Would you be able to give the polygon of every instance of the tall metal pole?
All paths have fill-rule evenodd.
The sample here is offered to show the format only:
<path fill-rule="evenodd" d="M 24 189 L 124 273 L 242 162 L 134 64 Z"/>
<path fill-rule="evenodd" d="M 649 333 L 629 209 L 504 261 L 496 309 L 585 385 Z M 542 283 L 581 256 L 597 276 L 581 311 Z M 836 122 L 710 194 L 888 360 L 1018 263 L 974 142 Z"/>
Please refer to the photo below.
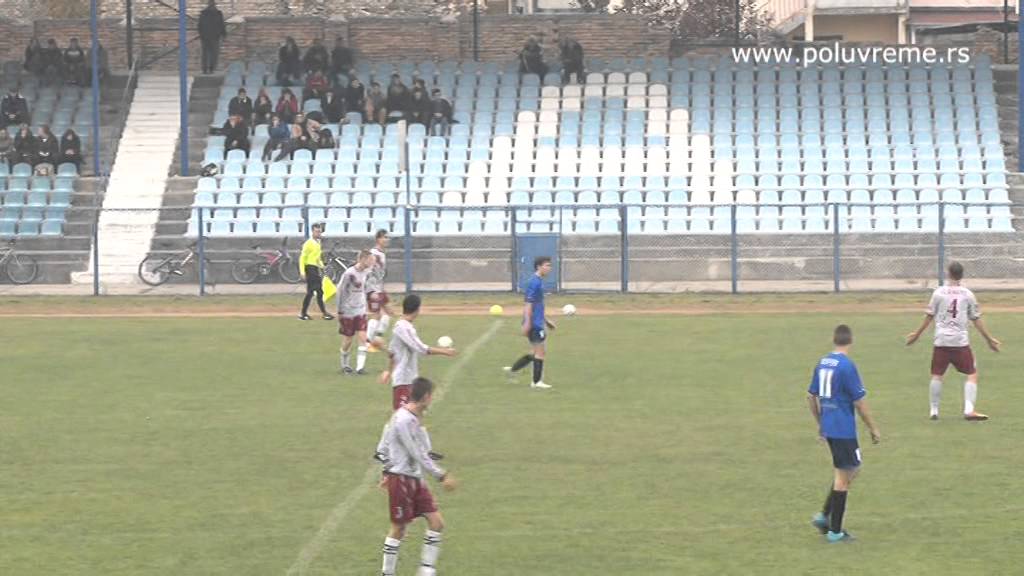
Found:
<path fill-rule="evenodd" d="M 1024 0 L 1021 0 L 1018 6 L 1018 102 L 1024 102 L 1024 69 L 1021 65 L 1024 61 L 1024 42 L 1020 42 L 1020 33 L 1019 16 L 1024 10 Z M 1024 132 L 1024 106 L 1018 105 L 1018 171 L 1024 171 L 1024 140 L 1021 136 Z"/>
<path fill-rule="evenodd" d="M 411 178 L 409 156 L 409 142 L 407 138 L 403 138 L 404 162 L 406 196 L 404 216 L 404 226 L 403 251 L 405 275 L 405 290 L 407 294 L 412 292 L 413 286 L 412 253 L 412 230 L 411 213 L 413 206 L 411 191 Z M 401 133 L 405 134 L 404 126 Z"/>
<path fill-rule="evenodd" d="M 740 44 L 741 28 L 741 9 L 740 0 L 734 0 L 734 45 L 738 46 Z"/>
<path fill-rule="evenodd" d="M 1009 64 L 1009 32 L 1008 28 L 1009 20 L 1009 0 L 1003 0 L 1003 64 Z"/>
<path fill-rule="evenodd" d="M 93 172 L 95 177 L 101 178 L 100 155 L 101 144 L 99 106 L 100 97 L 99 82 L 99 61 L 98 13 L 97 0 L 90 0 L 91 67 L 92 121 L 91 129 L 93 154 Z M 93 295 L 97 297 L 100 293 L 99 274 L 99 222 L 98 190 L 93 196 L 93 228 L 92 232 L 93 258 Z"/>
<path fill-rule="evenodd" d="M 474 61 L 480 61 L 479 50 L 479 0 L 473 0 L 472 23 L 473 21 L 473 53 Z"/>
<path fill-rule="evenodd" d="M 125 0 L 126 12 L 126 34 L 127 66 L 130 71 L 133 66 L 133 55 L 134 51 L 133 44 L 134 37 L 133 20 L 133 0 Z"/>
<path fill-rule="evenodd" d="M 189 176 L 189 152 L 188 91 L 188 59 L 186 13 L 187 8 L 186 0 L 178 0 L 179 52 L 180 112 L 180 172 L 182 176 Z"/>

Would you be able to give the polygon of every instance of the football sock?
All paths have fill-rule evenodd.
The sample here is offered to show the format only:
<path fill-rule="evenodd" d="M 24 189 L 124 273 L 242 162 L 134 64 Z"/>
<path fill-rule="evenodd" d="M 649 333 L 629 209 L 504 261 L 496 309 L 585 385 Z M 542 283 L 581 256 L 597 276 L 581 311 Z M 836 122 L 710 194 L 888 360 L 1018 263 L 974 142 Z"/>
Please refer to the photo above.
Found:
<path fill-rule="evenodd" d="M 358 347 L 357 354 L 357 370 L 363 370 L 365 367 L 367 352 L 367 347 L 364 345 Z"/>
<path fill-rule="evenodd" d="M 543 370 L 543 366 L 544 360 L 540 359 L 534 358 L 533 363 L 533 383 L 537 383 L 542 380 Z"/>
<path fill-rule="evenodd" d="M 964 413 L 969 414 L 974 412 L 977 395 L 977 383 L 970 381 L 966 381 L 964 385 Z"/>
<path fill-rule="evenodd" d="M 367 333 L 367 340 L 372 341 L 375 335 L 378 328 L 378 320 L 374 319 L 370 319 L 368 322 Z"/>
<path fill-rule="evenodd" d="M 834 492 L 834 483 L 833 486 L 830 490 L 829 494 L 827 495 L 825 503 L 822 510 L 822 514 L 827 518 L 831 515 L 832 505 L 832 496 Z"/>
<path fill-rule="evenodd" d="M 942 388 L 942 380 L 938 378 L 931 378 L 929 389 L 930 391 L 930 415 L 937 415 L 939 412 L 940 401 Z"/>
<path fill-rule="evenodd" d="M 830 522 L 830 531 L 837 534 L 842 532 L 842 528 L 847 498 L 847 491 L 841 491 L 833 490 L 831 494 L 831 511 L 829 516 Z"/>
<path fill-rule="evenodd" d="M 350 367 L 350 356 L 348 351 L 342 349 L 341 356 L 342 368 Z"/>
<path fill-rule="evenodd" d="M 434 573 L 435 568 L 440 552 L 442 537 L 441 533 L 433 531 L 428 529 L 425 533 L 421 557 L 421 572 Z"/>
<path fill-rule="evenodd" d="M 383 551 L 383 557 L 382 576 L 391 576 L 395 575 L 397 566 L 399 547 L 402 541 L 388 536 L 385 540 Z"/>
<path fill-rule="evenodd" d="M 534 360 L 533 354 L 526 354 L 520 358 L 513 364 L 511 369 L 515 372 L 520 370 L 530 363 Z"/>

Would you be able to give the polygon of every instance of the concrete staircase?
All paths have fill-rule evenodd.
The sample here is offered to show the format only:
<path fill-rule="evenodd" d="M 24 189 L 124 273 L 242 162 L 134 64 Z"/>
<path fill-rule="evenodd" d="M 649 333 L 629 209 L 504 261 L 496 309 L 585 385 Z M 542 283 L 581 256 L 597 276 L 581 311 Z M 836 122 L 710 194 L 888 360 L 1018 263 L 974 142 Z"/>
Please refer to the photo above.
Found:
<path fill-rule="evenodd" d="M 189 109 L 189 174 L 194 176 L 200 171 L 210 129 L 216 110 L 215 106 L 219 98 L 224 76 L 215 75 L 197 77 L 193 82 L 190 90 Z M 173 176 L 181 176 L 180 165 L 181 147 L 179 142 L 172 171 Z"/>
<path fill-rule="evenodd" d="M 994 65 L 993 70 L 1001 139 L 1004 148 L 1008 174 L 1009 194 L 1011 202 L 1017 204 L 1013 209 L 1015 230 L 1024 232 L 1024 174 L 1018 173 L 1018 146 L 1019 142 L 1018 125 L 1019 102 L 1018 85 L 1018 69 L 1016 65 Z"/>
<path fill-rule="evenodd" d="M 148 253 L 162 206 L 169 169 L 174 159 L 180 123 L 179 80 L 177 75 L 146 73 L 140 76 L 107 187 L 99 222 L 99 271 L 101 285 L 137 284 L 137 266 Z M 72 283 L 92 283 L 93 262 L 88 271 L 72 274 Z"/>

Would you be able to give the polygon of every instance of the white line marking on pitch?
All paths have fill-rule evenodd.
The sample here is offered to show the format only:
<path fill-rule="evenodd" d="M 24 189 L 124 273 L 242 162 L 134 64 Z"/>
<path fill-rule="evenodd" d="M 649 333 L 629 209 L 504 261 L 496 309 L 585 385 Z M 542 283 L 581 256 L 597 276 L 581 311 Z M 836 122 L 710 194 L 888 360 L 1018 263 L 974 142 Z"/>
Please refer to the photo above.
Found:
<path fill-rule="evenodd" d="M 312 562 L 320 553 L 323 547 L 334 534 L 344 519 L 369 491 L 379 477 L 380 469 L 378 465 L 370 465 L 359 484 L 333 509 L 315 536 L 301 551 L 293 564 L 287 571 L 288 576 L 304 574 Z M 436 406 L 444 397 L 446 391 L 454 384 L 454 379 L 480 348 L 495 335 L 504 322 L 497 319 L 490 328 L 465 349 L 446 373 L 434 395 L 432 406 Z"/>

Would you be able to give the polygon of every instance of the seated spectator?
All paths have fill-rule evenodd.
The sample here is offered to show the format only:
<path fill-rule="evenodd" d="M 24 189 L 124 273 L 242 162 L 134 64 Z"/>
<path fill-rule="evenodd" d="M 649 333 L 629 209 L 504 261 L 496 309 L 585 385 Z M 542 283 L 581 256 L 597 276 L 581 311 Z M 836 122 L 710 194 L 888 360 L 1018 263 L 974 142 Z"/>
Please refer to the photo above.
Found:
<path fill-rule="evenodd" d="M 254 107 L 251 99 L 244 88 L 239 88 L 236 96 L 229 101 L 228 112 L 229 116 L 239 116 L 244 122 L 248 123 L 252 121 L 253 111 Z"/>
<path fill-rule="evenodd" d="M 68 48 L 64 49 L 63 58 L 63 63 L 66 82 L 77 85 L 85 85 L 87 82 L 85 75 L 86 68 L 85 59 L 86 55 L 84 50 L 80 47 L 78 38 L 71 38 Z"/>
<path fill-rule="evenodd" d="M 324 126 L 319 129 L 319 149 L 332 149 L 336 147 L 337 143 L 331 130 L 326 126 Z"/>
<path fill-rule="evenodd" d="M 0 129 L 4 129 L 8 126 L 26 124 L 30 121 L 30 116 L 27 101 L 20 93 L 17 88 L 12 88 L 0 104 Z"/>
<path fill-rule="evenodd" d="M 302 73 L 302 64 L 300 51 L 295 41 L 292 37 L 287 37 L 285 42 L 279 50 L 279 60 L 276 72 L 276 77 L 278 85 L 285 86 L 290 86 L 301 81 Z"/>
<path fill-rule="evenodd" d="M 294 152 L 301 149 L 304 149 L 312 151 L 316 149 L 311 144 L 310 136 L 304 131 L 303 127 L 296 124 L 291 127 L 291 136 L 289 140 L 284 143 L 279 154 L 274 160 L 275 162 L 280 161 L 286 157 L 291 158 Z"/>
<path fill-rule="evenodd" d="M 365 115 L 365 111 L 367 104 L 365 87 L 358 78 L 353 77 L 345 93 L 345 98 L 346 108 L 350 111 L 358 112 L 364 115 L 364 121 L 371 122 Z"/>
<path fill-rule="evenodd" d="M 14 147 L 14 141 L 7 130 L 5 129 L 0 130 L 0 164 L 5 164 L 9 167 L 13 164 L 12 159 L 15 152 Z"/>
<path fill-rule="evenodd" d="M 46 81 L 57 80 L 63 78 L 63 55 L 55 39 L 52 38 L 47 41 L 47 45 L 42 51 L 43 55 L 42 58 L 43 64 L 42 79 Z"/>
<path fill-rule="evenodd" d="M 280 117 L 275 114 L 270 117 L 270 125 L 268 131 L 270 137 L 263 150 L 262 161 L 267 162 L 271 159 L 273 152 L 280 150 L 289 139 L 291 131 L 288 125 L 281 122 Z"/>
<path fill-rule="evenodd" d="M 312 45 L 307 51 L 303 59 L 303 63 L 306 73 L 310 74 L 316 71 L 325 72 L 329 70 L 329 56 L 326 47 L 324 47 L 320 38 L 315 38 Z"/>
<path fill-rule="evenodd" d="M 59 159 L 60 153 L 60 144 L 57 138 L 51 131 L 49 125 L 42 125 L 39 130 L 37 135 L 36 154 L 33 164 L 33 166 L 38 168 L 41 164 L 47 167 L 44 173 L 52 174 Z"/>
<path fill-rule="evenodd" d="M 275 108 L 275 112 L 280 118 L 282 123 L 287 124 L 291 124 L 299 110 L 299 104 L 293 92 L 289 89 L 285 89 L 282 93 Z"/>
<path fill-rule="evenodd" d="M 321 70 L 316 69 L 307 76 L 306 85 L 303 91 L 303 102 L 310 99 L 321 99 L 330 87 L 329 81 Z"/>
<path fill-rule="evenodd" d="M 254 125 L 268 124 L 274 111 L 274 104 L 265 88 L 261 88 L 253 107 Z"/>
<path fill-rule="evenodd" d="M 428 94 L 428 91 L 425 80 L 419 77 L 414 77 L 413 82 L 412 91 L 421 90 L 424 94 L 424 95 Z"/>
<path fill-rule="evenodd" d="M 345 45 L 343 37 L 336 37 L 336 43 L 331 54 L 331 73 L 335 78 L 340 74 L 350 76 L 354 63 L 354 55 L 352 50 Z"/>
<path fill-rule="evenodd" d="M 58 161 L 58 165 L 65 163 L 71 163 L 75 165 L 78 172 L 81 173 L 81 168 L 83 160 L 80 137 L 70 128 L 65 131 L 60 142 L 60 157 Z"/>
<path fill-rule="evenodd" d="M 398 74 L 393 74 L 387 92 L 387 96 L 385 104 L 385 117 L 388 122 L 402 119 L 409 110 L 411 95 L 409 90 L 403 82 Z"/>
<path fill-rule="evenodd" d="M 564 85 L 571 80 L 572 75 L 575 74 L 577 83 L 583 83 L 585 79 L 584 68 L 584 54 L 582 46 L 574 39 L 563 33 L 559 44 L 560 52 L 560 57 L 562 64 L 562 76 Z"/>
<path fill-rule="evenodd" d="M 39 77 L 42 73 L 44 68 L 43 49 L 37 37 L 32 37 L 28 45 L 25 50 L 24 57 L 23 68 L 26 72 Z"/>
<path fill-rule="evenodd" d="M 531 37 L 519 54 L 520 62 L 520 73 L 525 74 L 530 73 L 535 74 L 543 78 L 547 71 L 547 67 L 543 61 L 542 48 L 535 37 Z"/>
<path fill-rule="evenodd" d="M 22 124 L 14 140 L 14 146 L 15 152 L 13 158 L 13 164 L 23 163 L 30 164 L 34 162 L 37 150 L 37 141 L 27 124 Z"/>
<path fill-rule="evenodd" d="M 309 118 L 307 125 L 307 129 L 310 139 L 311 150 L 326 149 L 330 149 L 334 148 L 336 144 L 331 130 L 318 121 Z"/>
<path fill-rule="evenodd" d="M 442 136 L 447 137 L 450 133 L 450 126 L 454 123 L 453 114 L 453 108 L 450 102 L 444 98 L 440 89 L 436 88 L 432 90 L 431 107 L 431 120 L 427 130 L 433 135 Z"/>
<path fill-rule="evenodd" d="M 248 127 L 240 115 L 231 115 L 225 123 L 222 129 L 223 134 L 225 137 L 225 158 L 230 150 L 242 150 L 248 158 L 250 146 Z"/>
<path fill-rule="evenodd" d="M 341 90 L 328 90 L 321 99 L 321 108 L 328 122 L 333 123 L 339 123 L 344 119 L 346 112 L 346 103 L 344 98 L 338 94 Z"/>
<path fill-rule="evenodd" d="M 423 90 L 416 89 L 412 92 L 408 112 L 406 116 L 407 121 L 411 123 L 421 124 L 426 127 L 429 126 L 432 114 L 432 103 Z"/>

